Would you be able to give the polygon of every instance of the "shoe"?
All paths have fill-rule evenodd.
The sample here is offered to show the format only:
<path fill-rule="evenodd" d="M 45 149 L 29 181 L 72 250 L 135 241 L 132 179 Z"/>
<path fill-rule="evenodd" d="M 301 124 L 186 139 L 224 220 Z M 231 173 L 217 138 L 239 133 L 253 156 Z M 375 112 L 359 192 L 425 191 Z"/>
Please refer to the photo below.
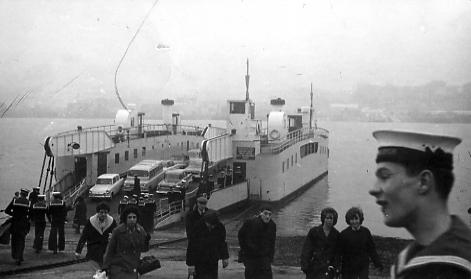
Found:
<path fill-rule="evenodd" d="M 35 253 L 38 254 L 39 254 L 41 250 L 37 249 L 35 249 Z"/>
<path fill-rule="evenodd" d="M 55 250 L 54 249 L 53 254 L 57 254 L 57 250 Z"/>
<path fill-rule="evenodd" d="M 16 260 L 16 265 L 19 265 L 17 266 L 21 265 L 22 260 L 21 262 L 21 260 Z"/>

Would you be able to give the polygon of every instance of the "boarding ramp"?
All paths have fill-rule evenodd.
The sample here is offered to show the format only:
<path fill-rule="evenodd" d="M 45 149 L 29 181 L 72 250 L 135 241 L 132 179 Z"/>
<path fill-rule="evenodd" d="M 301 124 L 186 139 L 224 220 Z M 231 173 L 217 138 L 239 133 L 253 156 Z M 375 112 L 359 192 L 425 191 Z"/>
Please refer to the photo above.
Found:
<path fill-rule="evenodd" d="M 214 126 L 208 125 L 204 130 L 202 134 L 202 135 L 205 139 L 209 139 L 227 134 L 228 134 L 227 130 L 224 128 L 212 127 Z"/>
<path fill-rule="evenodd" d="M 223 134 L 209 139 L 203 140 L 202 145 L 202 156 L 204 161 L 216 163 L 222 161 L 229 159 L 233 157 L 232 144 L 232 140 L 231 135 L 227 134 Z"/>

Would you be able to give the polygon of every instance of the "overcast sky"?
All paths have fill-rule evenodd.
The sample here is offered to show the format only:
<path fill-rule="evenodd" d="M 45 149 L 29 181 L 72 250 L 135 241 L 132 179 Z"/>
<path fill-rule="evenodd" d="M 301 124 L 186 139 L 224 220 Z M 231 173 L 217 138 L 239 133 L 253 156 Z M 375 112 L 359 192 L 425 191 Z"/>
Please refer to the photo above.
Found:
<path fill-rule="evenodd" d="M 134 93 L 158 100 L 167 97 L 220 92 L 231 97 L 244 98 L 245 59 L 250 58 L 251 90 L 270 95 L 271 90 L 290 90 L 303 84 L 308 88 L 311 81 L 320 89 L 351 91 L 359 83 L 418 85 L 434 80 L 442 80 L 455 86 L 471 81 L 471 0 L 405 0 L 393 1 L 371 0 L 342 1 L 254 0 L 161 0 L 156 5 L 130 49 L 119 71 L 118 84 L 121 94 L 128 103 Z M 40 99 L 61 100 L 79 98 L 82 91 L 95 92 L 104 96 L 114 96 L 114 72 L 129 42 L 154 1 L 150 0 L 78 0 L 74 1 L 44 0 L 0 0 L 0 102 L 8 102 L 16 96 L 32 91 L 28 101 Z"/>

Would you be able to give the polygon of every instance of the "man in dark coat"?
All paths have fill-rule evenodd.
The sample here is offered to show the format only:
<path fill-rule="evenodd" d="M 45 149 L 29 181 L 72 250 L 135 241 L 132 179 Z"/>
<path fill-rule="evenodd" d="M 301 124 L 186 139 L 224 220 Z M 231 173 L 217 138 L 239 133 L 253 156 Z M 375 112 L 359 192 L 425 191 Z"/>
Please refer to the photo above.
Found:
<path fill-rule="evenodd" d="M 60 192 L 53 192 L 53 198 L 49 205 L 48 214 L 48 218 L 51 224 L 51 228 L 48 240 L 48 249 L 52 251 L 55 255 L 58 250 L 62 252 L 65 248 L 65 239 L 64 226 L 66 219 L 67 215 L 67 211 L 71 209 L 70 207 L 66 206 L 64 201 L 62 200 L 62 196 Z"/>
<path fill-rule="evenodd" d="M 5 210 L 5 213 L 12 216 L 10 232 L 11 234 L 11 254 L 17 265 L 20 265 L 23 260 L 23 255 L 25 244 L 25 238 L 29 231 L 30 230 L 29 215 L 30 204 L 27 198 L 28 190 L 22 188 L 20 192 L 20 197 L 12 200 Z"/>
<path fill-rule="evenodd" d="M 201 222 L 195 225 L 189 237 L 189 243 L 187 251 L 186 263 L 188 267 L 189 274 L 193 274 L 195 279 L 218 279 L 218 261 L 222 259 L 223 268 L 227 268 L 229 255 L 226 240 L 226 231 L 224 225 L 219 220 L 215 211 L 204 216 Z"/>
<path fill-rule="evenodd" d="M 326 278 L 326 273 L 331 272 L 333 276 L 339 268 L 339 259 L 337 253 L 337 248 L 339 237 L 339 233 L 334 227 L 337 222 L 338 216 L 337 212 L 332 207 L 326 207 L 321 212 L 321 225 L 311 228 L 306 238 L 302 249 L 301 258 L 301 269 L 306 275 L 306 279 L 321 279 Z"/>
<path fill-rule="evenodd" d="M 215 212 L 211 210 L 210 212 L 207 207 L 207 203 L 208 201 L 206 197 L 202 196 L 201 196 L 196 199 L 196 204 L 193 209 L 188 212 L 185 219 L 186 220 L 185 224 L 187 237 L 189 238 L 192 230 L 195 226 L 197 224 L 201 221 L 203 217 L 206 213 L 213 212 Z"/>
<path fill-rule="evenodd" d="M 32 206 L 37 202 L 39 193 L 40 191 L 40 187 L 33 187 L 33 191 L 30 193 L 28 198 L 30 202 L 31 207 Z"/>
<path fill-rule="evenodd" d="M 245 269 L 245 278 L 248 279 L 258 278 L 263 279 L 272 279 L 272 275 L 271 264 L 274 258 L 276 234 L 276 226 L 271 217 L 272 212 L 270 208 L 266 206 L 262 207 L 259 215 L 253 218 L 246 220 L 238 233 L 238 237 L 240 248 L 240 260 L 244 263 Z"/>
<path fill-rule="evenodd" d="M 138 199 L 139 198 L 141 194 L 140 180 L 137 175 L 136 177 L 135 175 L 134 180 L 134 182 L 133 195 L 137 195 Z"/>
<path fill-rule="evenodd" d="M 87 244 L 87 251 L 86 258 L 97 263 L 97 269 L 101 268 L 109 237 L 112 232 L 117 225 L 116 221 L 109 214 L 110 209 L 108 205 L 101 203 L 96 208 L 96 214 L 89 218 L 83 230 L 80 238 L 77 244 L 75 255 L 79 257 L 86 242 Z"/>
<path fill-rule="evenodd" d="M 35 227 L 35 236 L 34 240 L 33 247 L 36 253 L 40 253 L 43 247 L 44 233 L 46 225 L 46 216 L 48 211 L 47 204 L 45 200 L 45 195 L 38 195 L 37 202 L 33 205 L 32 205 L 30 217 Z"/>
<path fill-rule="evenodd" d="M 80 227 L 81 225 L 85 225 L 87 222 L 87 206 L 83 196 L 78 196 L 75 202 L 75 210 L 74 219 L 73 221 L 75 229 L 75 233 L 79 234 L 80 232 Z"/>

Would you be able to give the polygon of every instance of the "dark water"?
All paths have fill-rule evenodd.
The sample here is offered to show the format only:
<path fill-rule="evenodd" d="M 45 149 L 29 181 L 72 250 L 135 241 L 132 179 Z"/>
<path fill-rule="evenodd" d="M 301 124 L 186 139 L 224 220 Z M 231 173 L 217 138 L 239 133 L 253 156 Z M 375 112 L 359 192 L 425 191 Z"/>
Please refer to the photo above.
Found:
<path fill-rule="evenodd" d="M 368 195 L 368 191 L 374 182 L 376 144 L 370 133 L 377 129 L 403 129 L 436 133 L 461 137 L 464 142 L 456 148 L 455 170 L 456 178 L 455 186 L 450 197 L 450 210 L 468 221 L 467 208 L 471 207 L 471 191 L 469 185 L 471 178 L 471 124 L 465 124 L 384 123 L 383 123 L 326 122 L 319 125 L 330 130 L 330 142 L 329 175 L 274 215 L 274 219 L 278 225 L 278 235 L 305 235 L 309 228 L 320 223 L 320 210 L 326 206 L 333 206 L 339 213 L 337 228 L 342 230 L 346 225 L 344 219 L 345 212 L 352 206 L 361 206 L 365 214 L 364 225 L 371 229 L 374 234 L 386 236 L 410 237 L 404 230 L 387 228 L 382 222 L 382 216 L 373 198 Z M 4 208 L 11 199 L 15 191 L 22 187 L 30 188 L 38 184 L 42 160 L 44 152 L 42 146 L 43 142 L 46 137 L 65 130 L 75 129 L 78 124 L 84 127 L 111 123 L 108 119 L 68 119 L 0 118 L 0 208 Z M 202 126 L 210 121 L 191 121 Z M 183 124 L 190 124 L 188 120 Z"/>

